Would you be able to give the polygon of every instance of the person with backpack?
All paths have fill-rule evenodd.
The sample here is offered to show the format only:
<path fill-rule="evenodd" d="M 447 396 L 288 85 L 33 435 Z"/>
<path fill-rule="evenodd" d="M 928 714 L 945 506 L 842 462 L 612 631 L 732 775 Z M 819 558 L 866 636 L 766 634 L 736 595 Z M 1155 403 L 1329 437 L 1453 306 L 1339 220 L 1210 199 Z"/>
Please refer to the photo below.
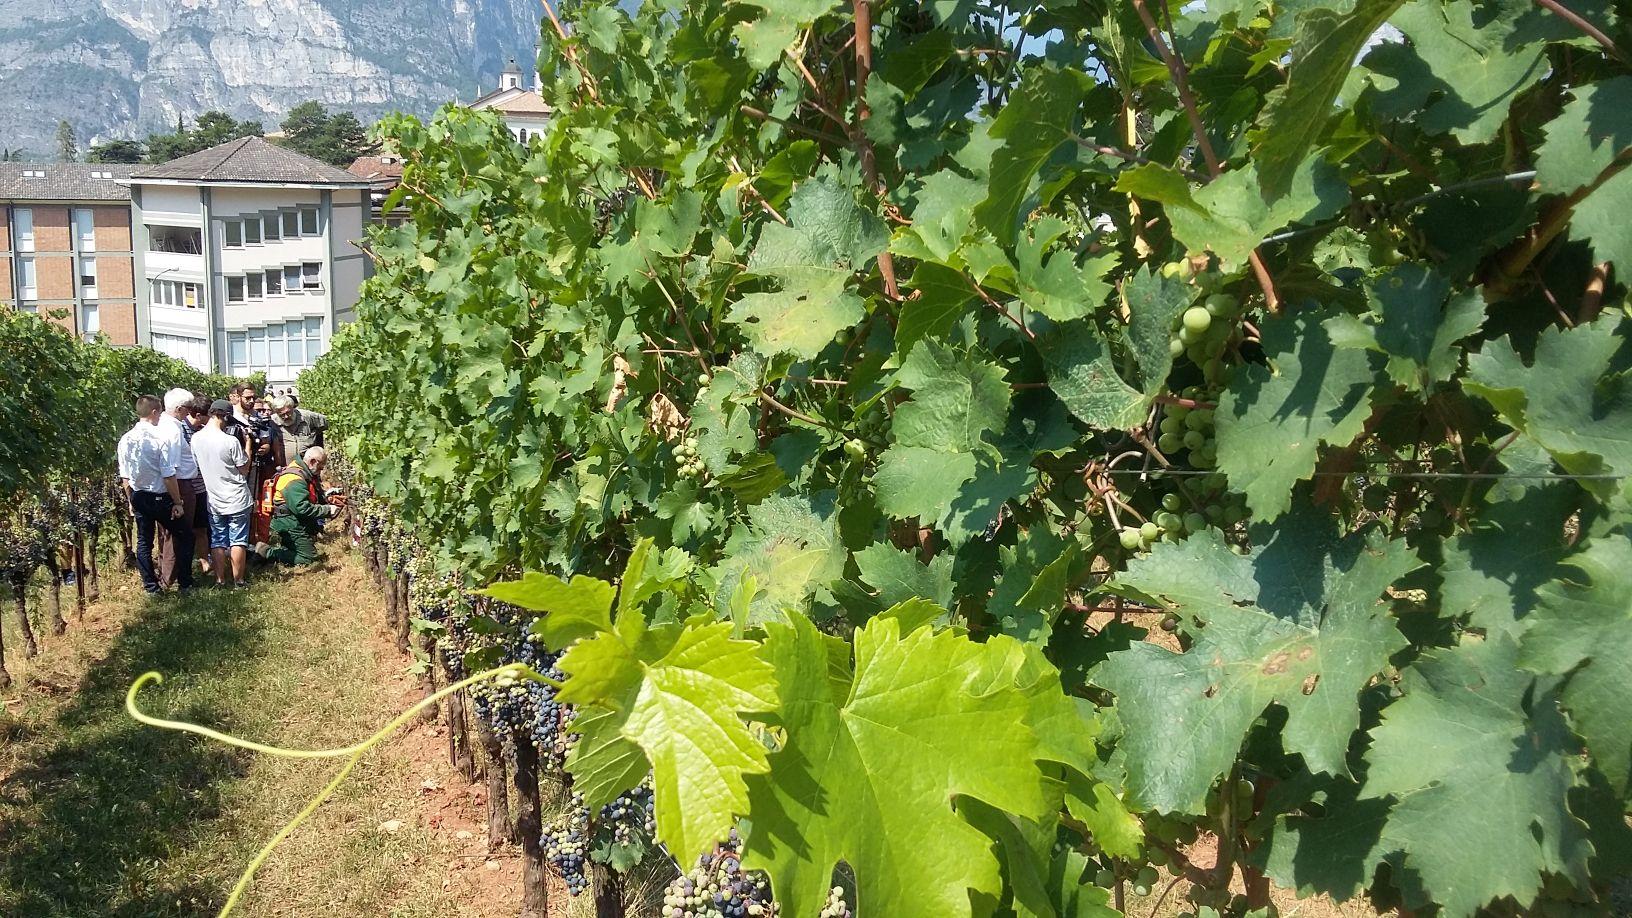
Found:
<path fill-rule="evenodd" d="M 322 447 L 310 447 L 302 457 L 278 473 L 273 483 L 271 532 L 280 544 L 275 548 L 268 542 L 257 543 L 255 550 L 258 555 L 285 565 L 309 566 L 318 562 L 316 540 L 325 522 L 339 515 L 343 507 L 329 502 L 320 478 L 327 459 L 327 451 Z"/>

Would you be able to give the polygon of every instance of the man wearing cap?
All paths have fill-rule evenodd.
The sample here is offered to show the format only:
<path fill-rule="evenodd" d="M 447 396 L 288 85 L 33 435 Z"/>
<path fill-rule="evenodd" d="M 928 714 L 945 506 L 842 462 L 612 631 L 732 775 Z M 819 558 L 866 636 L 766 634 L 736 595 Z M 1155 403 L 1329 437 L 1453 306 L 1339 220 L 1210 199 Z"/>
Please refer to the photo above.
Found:
<path fill-rule="evenodd" d="M 157 430 L 177 459 L 175 474 L 186 535 L 172 538 L 169 528 L 161 528 L 158 533 L 159 565 L 158 578 L 161 589 L 167 589 L 179 583 L 181 570 L 190 570 L 194 554 L 192 523 L 196 515 L 197 495 L 193 480 L 199 477 L 199 470 L 190 445 L 193 432 L 187 420 L 193 395 L 188 389 L 174 388 L 164 395 L 164 409 Z"/>
<path fill-rule="evenodd" d="M 151 595 L 162 593 L 153 558 L 155 528 L 167 529 L 172 539 L 184 540 L 189 530 L 182 518 L 181 490 L 176 477 L 179 454 L 171 440 L 159 430 L 164 403 L 152 396 L 143 394 L 136 401 L 137 422 L 119 441 L 117 450 L 118 472 L 136 523 L 136 563 L 146 592 Z M 191 565 L 184 565 L 175 572 L 178 589 L 185 591 L 193 586 Z"/>
<path fill-rule="evenodd" d="M 252 441 L 249 433 L 239 428 L 239 436 L 228 433 L 224 426 L 233 413 L 233 406 L 225 400 L 216 400 L 211 405 L 206 426 L 194 434 L 192 444 L 196 460 L 206 484 L 209 508 L 210 545 L 217 585 L 226 586 L 229 568 L 234 586 L 245 586 L 252 500 L 248 473 L 251 467 L 250 448 Z"/>

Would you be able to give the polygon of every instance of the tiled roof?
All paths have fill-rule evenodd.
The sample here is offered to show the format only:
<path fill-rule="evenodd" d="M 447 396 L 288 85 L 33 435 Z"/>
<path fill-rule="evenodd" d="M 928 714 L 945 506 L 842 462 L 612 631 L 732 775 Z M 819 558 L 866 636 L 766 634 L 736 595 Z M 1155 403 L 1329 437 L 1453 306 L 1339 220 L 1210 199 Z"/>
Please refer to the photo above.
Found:
<path fill-rule="evenodd" d="M 130 200 L 129 187 L 118 184 L 118 180 L 127 179 L 135 167 L 127 164 L 56 163 L 26 163 L 4 162 L 0 164 L 0 199 L 19 200 L 107 201 L 121 202 Z"/>
<path fill-rule="evenodd" d="M 529 114 L 548 115 L 553 113 L 553 108 L 549 106 L 537 92 L 516 88 L 495 90 L 482 96 L 471 102 L 469 107 L 476 109 L 489 109 L 512 114 Z M 514 93 L 513 97 L 500 100 L 501 96 Z"/>
<path fill-rule="evenodd" d="M 341 185 L 357 185 L 362 180 L 348 172 L 256 136 L 249 136 L 235 140 L 155 166 L 142 167 L 131 175 L 132 180 L 169 180 L 210 183 Z"/>
<path fill-rule="evenodd" d="M 401 160 L 393 157 L 388 161 L 380 156 L 360 156 L 347 167 L 347 172 L 360 178 L 373 181 L 384 179 L 400 179 L 403 173 L 403 164 Z"/>

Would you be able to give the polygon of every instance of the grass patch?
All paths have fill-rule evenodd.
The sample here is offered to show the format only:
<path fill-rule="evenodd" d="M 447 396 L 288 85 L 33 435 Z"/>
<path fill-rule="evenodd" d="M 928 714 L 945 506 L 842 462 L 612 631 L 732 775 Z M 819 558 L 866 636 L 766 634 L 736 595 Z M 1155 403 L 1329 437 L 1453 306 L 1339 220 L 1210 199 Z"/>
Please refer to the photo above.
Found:
<path fill-rule="evenodd" d="M 122 621 L 124 626 L 90 662 L 69 696 L 25 698 L 0 716 L 0 914 L 52 918 L 215 915 L 240 870 L 258 847 L 334 774 L 339 762 L 278 760 L 135 724 L 123 714 L 123 693 L 135 677 L 151 668 L 167 678 L 143 697 L 152 713 L 195 721 L 278 745 L 341 746 L 372 732 L 404 703 L 403 686 L 382 677 L 371 625 L 378 611 L 353 560 L 343 557 L 336 570 L 304 573 L 285 581 L 263 578 L 253 589 L 150 601 L 127 589 L 98 605 L 93 617 Z M 450 861 L 460 856 L 423 825 L 415 767 L 386 744 L 355 771 L 352 780 L 264 868 L 240 914 L 275 916 L 389 915 L 404 918 L 477 914 L 444 886 Z M 390 819 L 401 822 L 393 833 L 379 828 Z M 106 571 L 105 588 L 125 572 Z"/>

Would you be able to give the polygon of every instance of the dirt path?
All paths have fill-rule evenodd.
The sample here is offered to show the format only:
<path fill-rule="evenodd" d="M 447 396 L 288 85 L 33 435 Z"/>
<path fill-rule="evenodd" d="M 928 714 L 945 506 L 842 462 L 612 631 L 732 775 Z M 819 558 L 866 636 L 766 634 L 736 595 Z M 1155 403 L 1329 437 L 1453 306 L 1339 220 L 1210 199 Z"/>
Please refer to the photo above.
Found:
<path fill-rule="evenodd" d="M 124 689 L 142 671 L 159 670 L 167 681 L 144 696 L 144 708 L 274 744 L 307 747 L 343 746 L 365 736 L 417 699 L 416 682 L 380 630 L 382 603 L 355 559 L 331 545 L 331 566 L 289 578 L 260 577 L 251 590 L 150 602 L 119 572 L 110 572 L 103 600 L 33 662 L 13 666 L 20 686 L 0 699 L 0 914 L 47 918 L 214 916 L 248 858 L 337 770 L 338 762 L 273 759 L 138 725 L 122 712 Z M 368 756 L 343 789 L 263 867 L 238 915 L 285 918 L 367 916 L 487 918 L 515 914 L 521 869 L 513 850 L 486 851 L 482 789 L 465 784 L 447 763 L 441 726 L 416 726 Z"/>

